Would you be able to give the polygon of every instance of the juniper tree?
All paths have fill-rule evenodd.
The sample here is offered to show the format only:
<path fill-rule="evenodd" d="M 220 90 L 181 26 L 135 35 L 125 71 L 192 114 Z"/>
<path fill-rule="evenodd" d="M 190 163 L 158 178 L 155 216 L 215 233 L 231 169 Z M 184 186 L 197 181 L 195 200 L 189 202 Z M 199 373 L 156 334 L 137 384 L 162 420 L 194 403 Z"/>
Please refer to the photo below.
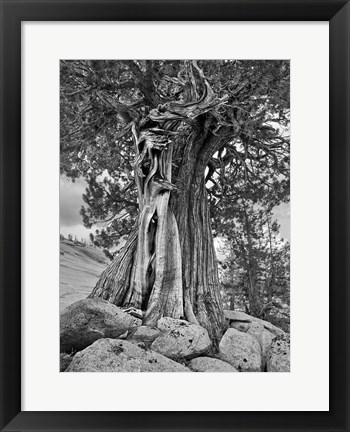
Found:
<path fill-rule="evenodd" d="M 244 171 L 245 179 L 254 188 L 273 181 L 287 181 L 289 160 L 289 139 L 284 132 L 289 122 L 289 61 L 133 61 L 61 61 L 61 172 L 73 179 L 83 176 L 89 184 L 84 199 L 87 205 L 81 211 L 86 227 L 98 222 L 105 222 L 106 241 L 117 242 L 122 236 L 129 235 L 125 245 L 102 275 L 90 296 L 104 298 L 119 306 L 132 306 L 144 310 L 144 324 L 153 326 L 161 316 L 182 317 L 207 328 L 214 342 L 220 339 L 224 326 L 223 310 L 220 296 L 217 263 L 214 247 L 209 204 L 221 200 L 227 181 L 234 179 L 234 171 Z M 213 185 L 222 184 L 221 194 Z"/>

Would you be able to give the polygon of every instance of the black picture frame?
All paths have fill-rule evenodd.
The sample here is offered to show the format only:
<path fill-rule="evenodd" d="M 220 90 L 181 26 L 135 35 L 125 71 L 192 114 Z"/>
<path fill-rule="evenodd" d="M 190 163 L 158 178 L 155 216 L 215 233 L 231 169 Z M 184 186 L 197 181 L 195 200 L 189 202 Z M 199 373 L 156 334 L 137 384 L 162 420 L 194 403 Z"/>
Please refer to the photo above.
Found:
<path fill-rule="evenodd" d="M 349 388 L 350 371 L 349 366 L 349 177 L 349 124 L 350 6 L 348 1 L 328 0 L 203 0 L 199 1 L 151 0 L 100 0 L 52 0 L 1 0 L 1 168 L 1 207 L 0 217 L 1 261 L 0 364 L 1 408 L 0 427 L 1 431 L 173 431 L 303 431 L 349 431 Z M 330 277 L 330 412 L 274 412 L 272 406 L 270 412 L 47 412 L 21 412 L 21 21 L 102 21 L 106 20 L 205 21 L 329 21 L 330 41 Z M 317 308 L 317 298 L 310 307 Z"/>

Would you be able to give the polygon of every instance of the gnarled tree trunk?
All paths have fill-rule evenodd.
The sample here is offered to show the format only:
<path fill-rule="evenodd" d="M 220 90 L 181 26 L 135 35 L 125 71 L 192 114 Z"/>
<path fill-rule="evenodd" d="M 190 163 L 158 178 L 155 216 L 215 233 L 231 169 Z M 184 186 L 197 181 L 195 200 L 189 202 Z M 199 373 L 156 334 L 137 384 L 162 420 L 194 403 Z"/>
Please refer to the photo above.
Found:
<path fill-rule="evenodd" d="M 197 137 L 177 152 L 182 156 L 175 161 L 180 165 L 176 170 L 176 177 L 171 190 L 166 189 L 159 193 L 154 203 L 154 197 L 142 207 L 136 229 L 131 235 L 123 249 L 102 275 L 91 295 L 104 298 L 119 306 L 132 306 L 145 310 L 144 323 L 148 325 L 156 325 L 157 320 L 163 316 L 182 318 L 200 324 L 206 328 L 214 342 L 220 341 L 224 327 L 224 321 L 219 286 L 217 263 L 213 240 L 205 180 L 205 170 L 206 164 L 201 158 L 206 145 Z"/>
<path fill-rule="evenodd" d="M 223 102 L 215 96 L 198 67 L 194 64 L 201 79 L 203 94 L 199 98 L 195 84 L 188 96 L 195 101 L 179 104 L 166 104 L 151 111 L 147 121 L 132 127 L 137 156 L 134 167 L 135 178 L 138 189 L 140 211 L 137 226 L 124 248 L 115 260 L 104 272 L 90 296 L 102 297 L 119 306 L 133 306 L 144 311 L 143 323 L 154 327 L 162 315 L 177 318 L 183 317 L 192 322 L 199 323 L 207 329 L 215 344 L 220 340 L 224 327 L 223 311 L 220 297 L 217 264 L 213 242 L 205 180 L 205 170 L 209 159 L 220 146 L 220 138 L 209 131 L 214 117 L 208 113 Z M 192 76 L 190 82 L 195 82 L 192 69 Z"/>

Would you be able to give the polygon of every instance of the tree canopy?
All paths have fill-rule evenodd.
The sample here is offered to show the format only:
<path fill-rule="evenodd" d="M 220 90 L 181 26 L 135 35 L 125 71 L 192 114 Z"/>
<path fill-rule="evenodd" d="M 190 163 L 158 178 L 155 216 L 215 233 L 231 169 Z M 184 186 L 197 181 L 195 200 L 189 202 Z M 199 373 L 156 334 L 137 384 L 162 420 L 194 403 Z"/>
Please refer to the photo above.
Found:
<path fill-rule="evenodd" d="M 147 122 L 152 108 L 184 101 L 190 91 L 190 80 L 198 80 L 198 71 L 187 61 L 80 61 L 61 61 L 61 172 L 73 180 L 84 176 L 88 185 L 84 200 L 86 204 L 81 212 L 86 227 L 99 222 L 104 232 L 103 245 L 109 248 L 132 229 L 138 209 L 136 186 L 133 173 L 135 154 L 131 128 L 132 122 Z M 221 219 L 225 224 L 225 213 L 229 213 L 227 203 L 237 201 L 240 195 L 249 196 L 256 202 L 269 199 L 269 206 L 289 199 L 289 61 L 224 60 L 220 61 L 198 61 L 201 70 L 218 100 L 222 101 L 213 112 L 208 113 L 205 126 L 209 134 L 223 138 L 208 159 L 206 174 L 206 181 L 213 218 Z M 196 119 L 187 128 L 201 127 L 200 120 Z M 200 84 L 196 83 L 196 88 L 201 91 Z"/>

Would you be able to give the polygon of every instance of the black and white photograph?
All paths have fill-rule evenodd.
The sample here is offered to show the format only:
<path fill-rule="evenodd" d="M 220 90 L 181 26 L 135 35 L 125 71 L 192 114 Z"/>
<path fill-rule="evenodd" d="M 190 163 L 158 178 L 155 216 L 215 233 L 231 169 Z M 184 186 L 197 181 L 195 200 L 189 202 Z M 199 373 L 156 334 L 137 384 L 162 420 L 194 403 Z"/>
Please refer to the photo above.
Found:
<path fill-rule="evenodd" d="M 289 59 L 147 60 L 68 60 L 60 60 L 60 290 L 59 294 L 60 334 L 60 372 L 290 372 L 290 324 L 290 63 Z"/>

